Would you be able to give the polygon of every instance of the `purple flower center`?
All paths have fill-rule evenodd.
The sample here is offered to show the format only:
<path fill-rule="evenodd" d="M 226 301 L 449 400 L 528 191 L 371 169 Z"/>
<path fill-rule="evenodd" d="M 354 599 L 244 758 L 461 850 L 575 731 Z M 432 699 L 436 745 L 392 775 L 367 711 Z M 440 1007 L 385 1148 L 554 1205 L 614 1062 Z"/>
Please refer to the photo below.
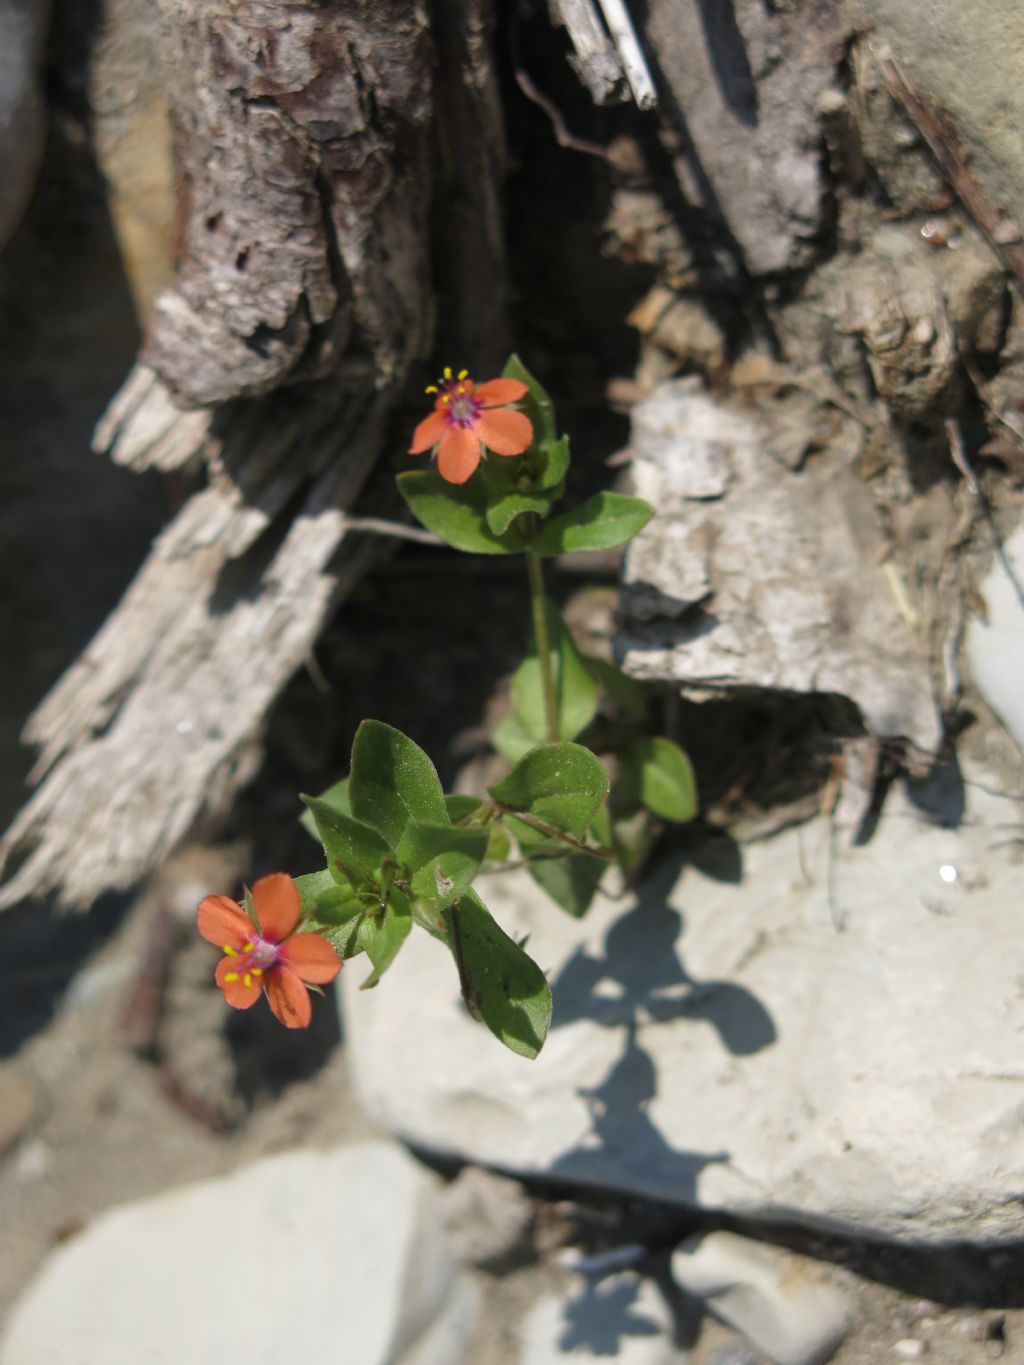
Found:
<path fill-rule="evenodd" d="M 259 937 L 254 937 L 253 946 L 248 955 L 250 967 L 265 970 L 271 967 L 279 960 L 279 945 Z"/>
<path fill-rule="evenodd" d="M 446 417 L 451 425 L 466 428 L 473 428 L 483 405 L 473 395 L 471 381 L 446 379 L 440 384 L 444 394 Z"/>

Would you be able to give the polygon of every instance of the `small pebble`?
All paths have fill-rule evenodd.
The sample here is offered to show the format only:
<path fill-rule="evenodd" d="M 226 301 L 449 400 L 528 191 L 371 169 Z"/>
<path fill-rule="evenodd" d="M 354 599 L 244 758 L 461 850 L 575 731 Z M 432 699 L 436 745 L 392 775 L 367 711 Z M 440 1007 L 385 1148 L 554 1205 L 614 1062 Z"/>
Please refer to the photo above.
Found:
<path fill-rule="evenodd" d="M 922 1357 L 926 1351 L 926 1345 L 923 1341 L 913 1338 L 904 1338 L 895 1343 L 893 1349 L 898 1356 L 904 1359 L 914 1359 Z"/>

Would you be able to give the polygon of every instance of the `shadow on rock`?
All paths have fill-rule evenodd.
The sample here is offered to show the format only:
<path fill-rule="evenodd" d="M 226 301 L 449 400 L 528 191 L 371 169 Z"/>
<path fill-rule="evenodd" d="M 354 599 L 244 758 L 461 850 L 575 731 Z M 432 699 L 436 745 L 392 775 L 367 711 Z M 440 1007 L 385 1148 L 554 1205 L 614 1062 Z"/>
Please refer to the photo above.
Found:
<path fill-rule="evenodd" d="M 688 974 L 676 945 L 684 927 L 683 915 L 666 901 L 680 873 L 680 859 L 663 864 L 639 892 L 638 904 L 609 927 L 601 956 L 581 947 L 574 953 L 551 985 L 556 1004 L 553 1028 L 585 1018 L 608 1027 L 635 1021 L 640 1010 L 656 1023 L 686 1017 L 712 1024 L 728 1051 L 737 1057 L 753 1054 L 772 1044 L 778 1036 L 770 1013 L 747 988 L 728 981 L 700 980 Z"/>
<path fill-rule="evenodd" d="M 585 1351 L 591 1356 L 619 1358 L 623 1344 L 623 1338 L 656 1336 L 662 1333 L 662 1324 L 636 1307 L 640 1284 L 639 1280 L 626 1281 L 617 1278 L 610 1282 L 586 1280 L 578 1292 L 566 1300 L 564 1307 L 565 1326 L 557 1342 L 561 1352 Z"/>

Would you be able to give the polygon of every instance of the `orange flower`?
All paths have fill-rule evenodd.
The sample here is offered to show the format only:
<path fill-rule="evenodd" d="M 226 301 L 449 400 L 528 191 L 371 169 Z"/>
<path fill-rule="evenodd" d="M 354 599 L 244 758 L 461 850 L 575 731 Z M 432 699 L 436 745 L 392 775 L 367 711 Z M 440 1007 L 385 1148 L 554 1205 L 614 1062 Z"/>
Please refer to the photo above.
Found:
<path fill-rule="evenodd" d="M 483 446 L 500 456 L 516 456 L 527 450 L 533 438 L 532 424 L 525 414 L 508 406 L 526 396 L 527 386 L 519 380 L 500 378 L 476 386 L 464 369 L 456 378 L 447 367 L 438 386 L 429 386 L 426 392 L 438 394 L 433 412 L 416 427 L 408 454 L 417 455 L 436 447 L 439 472 L 444 479 L 455 484 L 465 483 L 479 465 Z"/>
<path fill-rule="evenodd" d="M 333 947 L 316 933 L 295 933 L 301 914 L 300 897 L 291 876 L 278 872 L 256 881 L 252 889 L 253 919 L 236 902 L 223 895 L 208 895 L 198 907 L 197 930 L 208 941 L 222 948 L 226 956 L 218 965 L 215 978 L 229 1005 L 239 1009 L 250 1008 L 264 992 L 273 1013 L 288 1028 L 306 1028 L 312 1017 L 307 985 L 327 984 L 337 976 L 342 964 Z"/>

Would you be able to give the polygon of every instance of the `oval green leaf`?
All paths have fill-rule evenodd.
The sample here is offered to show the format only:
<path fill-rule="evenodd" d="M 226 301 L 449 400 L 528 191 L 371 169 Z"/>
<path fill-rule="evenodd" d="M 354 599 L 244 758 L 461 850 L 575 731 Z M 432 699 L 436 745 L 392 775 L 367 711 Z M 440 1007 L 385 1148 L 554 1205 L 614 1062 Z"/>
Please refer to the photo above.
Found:
<path fill-rule="evenodd" d="M 632 768 L 638 782 L 640 799 L 643 805 L 665 820 L 680 823 L 694 819 L 699 811 L 696 783 L 691 763 L 686 753 L 676 744 L 664 737 L 635 740 L 624 750 L 623 759 Z"/>
<path fill-rule="evenodd" d="M 424 526 L 453 548 L 470 553 L 497 554 L 521 553 L 523 545 L 513 529 L 504 535 L 496 535 L 487 524 L 484 501 L 472 480 L 468 485 L 451 485 L 433 471 L 413 471 L 398 476 L 397 483 L 400 492 L 413 513 Z"/>
<path fill-rule="evenodd" d="M 446 912 L 451 948 L 459 969 L 461 986 L 470 1012 L 481 1019 L 495 1036 L 510 1050 L 529 1059 L 535 1058 L 541 1050 L 550 1025 L 552 1006 L 550 987 L 542 971 L 521 947 L 504 932 L 475 893 L 470 892 Z"/>
<path fill-rule="evenodd" d="M 412 740 L 397 729 L 376 720 L 366 720 L 360 724 L 353 743 L 349 795 L 353 815 L 379 832 L 392 848 L 397 848 L 411 819 L 442 825 L 449 823 L 443 790 L 436 771 L 428 755 Z"/>
<path fill-rule="evenodd" d="M 585 747 L 571 743 L 539 745 L 521 758 L 504 778 L 488 790 L 491 796 L 511 810 L 528 813 L 559 830 L 580 838 L 607 796 L 609 788 L 608 775 L 597 757 Z"/>
<path fill-rule="evenodd" d="M 577 551 L 594 551 L 612 548 L 625 543 L 642 530 L 654 514 L 654 508 L 644 501 L 612 492 L 602 492 L 547 522 L 530 547 L 541 555 L 550 556 Z"/>

